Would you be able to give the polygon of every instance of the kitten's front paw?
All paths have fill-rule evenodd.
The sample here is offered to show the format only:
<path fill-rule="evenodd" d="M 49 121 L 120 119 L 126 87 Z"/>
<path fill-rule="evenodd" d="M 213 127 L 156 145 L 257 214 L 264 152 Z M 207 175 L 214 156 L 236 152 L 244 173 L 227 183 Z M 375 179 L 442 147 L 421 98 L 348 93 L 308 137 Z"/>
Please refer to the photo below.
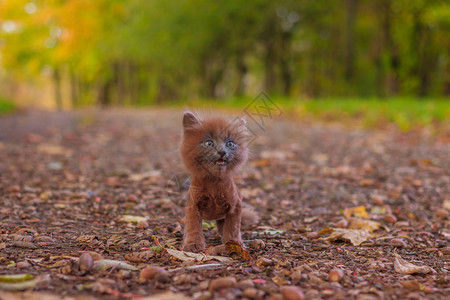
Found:
<path fill-rule="evenodd" d="M 194 253 L 200 252 L 204 250 L 206 245 L 204 244 L 206 243 L 191 242 L 193 243 L 185 243 L 183 246 L 183 251 L 190 252 L 196 252 Z"/>

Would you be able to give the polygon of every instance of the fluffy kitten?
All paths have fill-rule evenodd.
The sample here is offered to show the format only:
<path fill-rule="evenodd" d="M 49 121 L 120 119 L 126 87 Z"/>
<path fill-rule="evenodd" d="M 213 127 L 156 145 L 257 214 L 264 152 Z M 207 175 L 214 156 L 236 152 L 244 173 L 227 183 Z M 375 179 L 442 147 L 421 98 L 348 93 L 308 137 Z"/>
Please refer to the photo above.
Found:
<path fill-rule="evenodd" d="M 242 243 L 240 231 L 242 221 L 253 222 L 257 221 L 257 215 L 252 209 L 242 209 L 242 201 L 241 196 L 233 179 L 233 171 L 246 162 L 248 154 L 248 136 L 244 120 L 240 119 L 230 122 L 222 118 L 209 118 L 202 120 L 197 119 L 191 112 L 185 112 L 183 120 L 183 127 L 184 131 L 182 144 L 180 149 L 182 159 L 188 171 L 193 175 L 191 180 L 186 207 L 185 229 L 183 243 L 183 251 L 199 252 L 205 249 L 205 241 L 202 231 L 202 219 L 209 220 L 216 220 L 218 230 L 224 243 L 231 241 Z"/>

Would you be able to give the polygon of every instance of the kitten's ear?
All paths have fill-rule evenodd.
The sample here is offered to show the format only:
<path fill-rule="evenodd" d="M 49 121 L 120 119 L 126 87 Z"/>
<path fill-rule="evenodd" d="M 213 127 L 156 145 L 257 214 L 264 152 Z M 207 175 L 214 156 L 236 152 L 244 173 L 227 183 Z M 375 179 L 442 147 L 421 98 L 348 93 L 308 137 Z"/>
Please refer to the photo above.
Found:
<path fill-rule="evenodd" d="M 199 124 L 200 122 L 195 116 L 192 112 L 188 111 L 184 113 L 183 122 L 183 127 L 185 130 L 193 127 Z"/>
<path fill-rule="evenodd" d="M 235 125 L 238 129 L 242 130 L 246 130 L 246 125 L 247 123 L 245 119 L 243 118 L 238 118 L 235 123 Z"/>

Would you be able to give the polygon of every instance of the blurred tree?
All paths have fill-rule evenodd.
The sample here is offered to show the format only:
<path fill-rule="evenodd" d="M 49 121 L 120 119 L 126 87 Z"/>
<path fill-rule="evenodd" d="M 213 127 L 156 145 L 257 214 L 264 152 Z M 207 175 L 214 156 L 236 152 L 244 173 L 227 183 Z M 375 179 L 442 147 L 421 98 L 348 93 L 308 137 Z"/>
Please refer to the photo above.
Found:
<path fill-rule="evenodd" d="M 201 0 L 16 0 L 0 2 L 0 37 L 1 65 L 13 80 L 33 80 L 37 86 L 42 77 L 52 78 L 55 104 L 60 109 L 69 97 L 72 106 L 87 104 L 116 105 L 159 103 L 178 99 L 197 98 L 217 98 L 252 95 L 263 89 L 273 95 L 320 97 L 325 96 L 376 95 L 380 96 L 411 95 L 450 95 L 450 3 L 439 0 L 383 0 L 307 1 L 285 0 L 279 1 L 259 0 L 218 2 Z"/>

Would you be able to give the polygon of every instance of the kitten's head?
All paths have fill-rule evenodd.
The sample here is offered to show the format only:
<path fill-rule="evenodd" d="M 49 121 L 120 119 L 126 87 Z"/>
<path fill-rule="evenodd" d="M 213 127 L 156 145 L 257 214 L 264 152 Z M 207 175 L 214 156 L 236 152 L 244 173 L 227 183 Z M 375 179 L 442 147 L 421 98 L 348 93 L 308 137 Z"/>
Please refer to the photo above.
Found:
<path fill-rule="evenodd" d="M 240 119 L 230 122 L 222 118 L 210 118 L 199 120 L 192 112 L 185 112 L 183 120 L 183 127 L 184 131 L 181 152 L 182 159 L 188 170 L 196 176 L 221 177 L 228 174 L 246 162 L 248 154 L 248 135 L 244 120 Z"/>

